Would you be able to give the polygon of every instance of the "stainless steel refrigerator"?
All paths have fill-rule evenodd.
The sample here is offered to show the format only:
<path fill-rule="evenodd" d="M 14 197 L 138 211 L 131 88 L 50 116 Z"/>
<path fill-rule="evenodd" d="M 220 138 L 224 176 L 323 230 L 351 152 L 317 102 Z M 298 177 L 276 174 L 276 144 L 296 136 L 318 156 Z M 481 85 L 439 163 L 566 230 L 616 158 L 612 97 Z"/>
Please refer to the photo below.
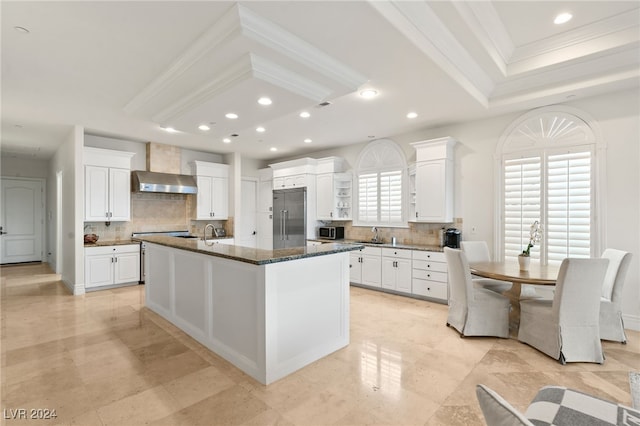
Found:
<path fill-rule="evenodd" d="M 306 188 L 273 190 L 273 248 L 275 249 L 306 246 Z"/>

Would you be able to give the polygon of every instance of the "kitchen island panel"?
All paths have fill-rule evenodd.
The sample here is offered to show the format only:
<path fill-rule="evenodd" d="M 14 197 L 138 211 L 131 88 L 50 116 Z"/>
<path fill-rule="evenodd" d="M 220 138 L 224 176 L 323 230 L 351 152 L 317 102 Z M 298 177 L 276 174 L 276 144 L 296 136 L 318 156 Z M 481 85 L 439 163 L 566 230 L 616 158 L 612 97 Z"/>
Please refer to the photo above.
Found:
<path fill-rule="evenodd" d="M 211 314 L 211 349 L 233 363 L 241 369 L 247 369 L 258 375 L 263 368 L 264 348 L 264 268 L 252 266 L 241 262 L 236 262 L 204 255 L 200 255 L 209 259 L 212 273 L 212 281 L 210 302 Z"/>
<path fill-rule="evenodd" d="M 192 331 L 204 336 L 208 335 L 208 325 L 209 321 L 206 303 L 209 296 L 209 281 L 210 273 L 208 264 L 201 259 L 184 252 L 174 252 L 174 281 L 175 283 L 173 296 L 175 301 L 175 313 L 176 318 L 196 330 Z"/>
<path fill-rule="evenodd" d="M 349 253 L 339 253 L 334 255 L 301 259 L 294 262 L 286 262 L 267 265 L 266 295 L 267 329 L 267 370 L 273 377 L 267 377 L 268 380 L 286 376 L 286 375 L 349 344 Z"/>
<path fill-rule="evenodd" d="M 347 345 L 349 341 L 349 252 L 333 253 L 281 262 L 256 265 L 201 253 L 148 243 L 146 260 L 149 270 L 146 286 L 147 306 L 181 329 L 208 348 L 263 384 L 269 384 Z M 199 301 L 204 300 L 204 311 Z"/>
<path fill-rule="evenodd" d="M 173 304 L 172 297 L 172 293 L 174 286 L 174 275 L 173 268 L 174 264 L 173 257 L 174 251 L 170 249 L 157 246 L 154 249 L 154 256 L 145 256 L 145 269 L 149 280 L 153 279 L 154 286 L 145 286 L 145 302 L 147 306 L 161 315 L 166 318 L 172 315 L 171 309 Z"/>

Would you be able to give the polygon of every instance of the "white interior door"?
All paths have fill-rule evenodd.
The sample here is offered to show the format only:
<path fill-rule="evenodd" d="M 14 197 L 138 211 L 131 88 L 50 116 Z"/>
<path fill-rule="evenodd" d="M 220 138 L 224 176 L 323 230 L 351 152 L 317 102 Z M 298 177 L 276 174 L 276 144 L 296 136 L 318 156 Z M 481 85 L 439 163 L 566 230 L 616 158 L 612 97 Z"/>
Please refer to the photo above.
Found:
<path fill-rule="evenodd" d="M 257 245 L 257 182 L 254 180 L 242 179 L 241 184 L 241 208 L 238 217 L 239 222 L 237 227 L 237 231 L 235 237 L 235 244 L 242 246 L 255 248 Z"/>
<path fill-rule="evenodd" d="M 42 261 L 44 205 L 43 181 L 37 180 L 2 178 L 1 189 L 0 225 L 2 233 L 0 237 L 0 263 L 4 264 L 37 261 Z"/>

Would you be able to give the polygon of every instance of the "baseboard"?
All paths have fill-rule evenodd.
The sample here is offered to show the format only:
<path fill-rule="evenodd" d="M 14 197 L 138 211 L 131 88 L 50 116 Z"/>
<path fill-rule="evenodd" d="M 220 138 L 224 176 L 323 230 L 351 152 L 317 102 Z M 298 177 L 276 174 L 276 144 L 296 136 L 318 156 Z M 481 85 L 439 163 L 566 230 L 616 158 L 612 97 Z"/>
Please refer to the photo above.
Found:
<path fill-rule="evenodd" d="M 633 330 L 636 331 L 640 331 L 640 316 L 636 315 L 633 315 L 623 314 L 623 320 L 625 329 Z"/>
<path fill-rule="evenodd" d="M 63 283 L 69 290 L 74 296 L 81 295 L 85 294 L 85 289 L 84 284 L 76 284 L 74 285 L 70 283 L 63 279 L 62 281 Z"/>

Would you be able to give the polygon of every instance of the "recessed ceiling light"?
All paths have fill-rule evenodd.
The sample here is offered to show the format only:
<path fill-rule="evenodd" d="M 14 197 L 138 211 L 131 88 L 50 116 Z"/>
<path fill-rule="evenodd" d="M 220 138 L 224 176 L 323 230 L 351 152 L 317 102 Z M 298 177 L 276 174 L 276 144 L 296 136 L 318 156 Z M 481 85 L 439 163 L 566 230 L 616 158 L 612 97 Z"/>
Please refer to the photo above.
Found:
<path fill-rule="evenodd" d="M 366 99 L 370 99 L 376 97 L 378 94 L 377 90 L 373 89 L 365 89 L 360 92 L 360 96 Z"/>
<path fill-rule="evenodd" d="M 175 128 L 171 127 L 160 127 L 165 131 L 171 133 L 175 133 L 178 131 Z"/>
<path fill-rule="evenodd" d="M 266 129 L 264 127 L 260 126 L 256 128 L 256 131 L 260 133 L 265 132 Z"/>
<path fill-rule="evenodd" d="M 409 112 L 406 116 L 407 118 L 412 119 L 416 118 L 419 115 L 415 112 Z"/>
<path fill-rule="evenodd" d="M 227 144 L 231 142 L 231 139 L 227 138 L 224 138 L 222 141 Z"/>
<path fill-rule="evenodd" d="M 225 117 L 229 119 L 237 119 L 238 117 L 239 116 L 235 113 L 229 113 L 225 114 Z"/>
<path fill-rule="evenodd" d="M 309 112 L 305 111 L 304 111 L 299 114 L 299 116 L 302 118 L 309 118 L 311 114 Z"/>
<path fill-rule="evenodd" d="M 272 104 L 272 100 L 270 98 L 266 97 L 262 97 L 258 99 L 258 102 L 260 105 L 267 106 Z"/>
<path fill-rule="evenodd" d="M 211 129 L 210 128 L 208 125 L 204 124 L 203 124 L 198 127 L 198 128 L 203 131 L 207 131 Z"/>
<path fill-rule="evenodd" d="M 309 138 L 305 138 L 307 139 L 304 139 L 304 143 L 310 143 L 313 141 Z"/>
<path fill-rule="evenodd" d="M 31 31 L 26 28 L 21 26 L 14 26 L 14 30 L 21 33 L 25 34 L 29 34 L 30 32 Z"/>
<path fill-rule="evenodd" d="M 572 18 L 572 14 L 570 13 L 564 12 L 566 13 L 561 13 L 556 16 L 554 20 L 554 24 L 558 25 L 563 24 L 571 20 Z"/>
<path fill-rule="evenodd" d="M 274 152 L 278 150 L 277 149 L 276 147 L 272 147 L 271 146 L 270 151 Z"/>

